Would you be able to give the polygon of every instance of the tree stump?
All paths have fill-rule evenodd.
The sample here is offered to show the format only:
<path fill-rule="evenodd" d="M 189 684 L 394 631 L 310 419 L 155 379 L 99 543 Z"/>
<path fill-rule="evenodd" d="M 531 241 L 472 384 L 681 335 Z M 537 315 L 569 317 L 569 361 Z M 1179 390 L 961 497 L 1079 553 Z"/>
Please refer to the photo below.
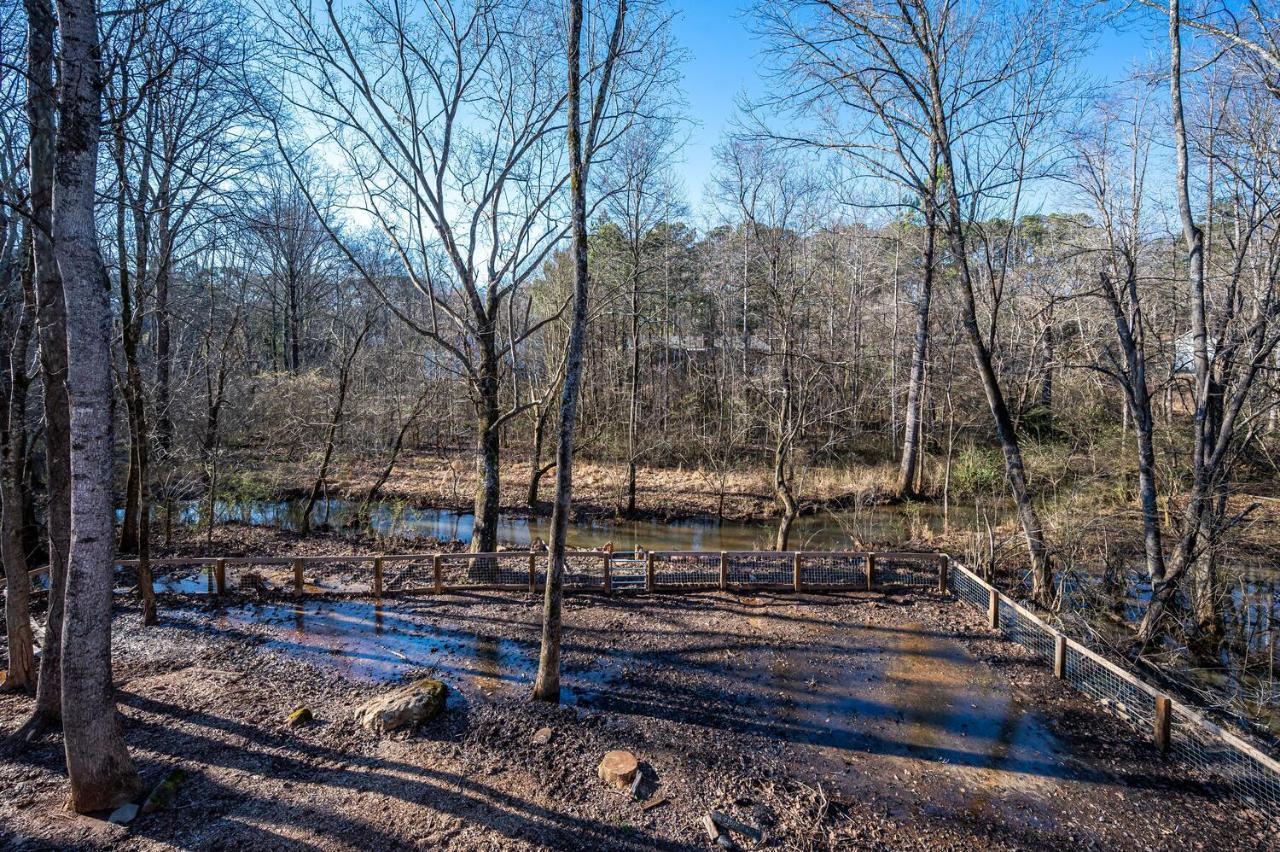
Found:
<path fill-rule="evenodd" d="M 615 750 L 606 753 L 598 768 L 598 774 L 600 779 L 619 789 L 628 789 L 634 780 L 638 770 L 638 762 L 635 756 L 631 752 L 623 750 Z"/>

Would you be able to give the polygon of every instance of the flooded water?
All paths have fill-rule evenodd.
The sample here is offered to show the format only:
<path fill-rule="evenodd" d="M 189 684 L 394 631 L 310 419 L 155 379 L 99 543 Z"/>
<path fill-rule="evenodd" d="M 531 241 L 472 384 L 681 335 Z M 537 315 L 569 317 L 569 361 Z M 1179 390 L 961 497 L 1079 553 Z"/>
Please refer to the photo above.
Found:
<path fill-rule="evenodd" d="M 636 520 L 589 518 L 570 523 L 569 547 L 594 548 L 612 542 L 618 550 L 642 547 L 648 550 L 747 550 L 772 548 L 776 527 L 768 522 L 718 522 L 714 519 Z M 872 543 L 897 543 L 944 530 L 944 519 L 940 507 L 915 503 L 909 507 L 870 507 L 800 517 L 793 526 L 792 547 L 803 549 L 836 549 Z M 471 541 L 474 514 L 447 509 L 416 508 L 390 501 L 375 502 L 367 519 L 359 519 L 355 502 L 334 499 L 318 503 L 312 521 L 343 529 L 356 521 L 357 527 L 380 536 Z M 218 521 L 291 529 L 298 529 L 305 500 L 221 502 L 214 507 Z M 503 512 L 499 517 L 498 536 L 500 546 L 514 548 L 526 547 L 536 539 L 550 540 L 550 518 Z M 947 523 L 961 527 L 973 521 L 976 509 L 952 507 Z M 183 521 L 198 522 L 204 507 L 191 502 L 182 507 Z"/>
<path fill-rule="evenodd" d="M 433 670 L 456 682 L 463 681 L 487 693 L 495 692 L 504 681 L 519 678 L 528 668 L 525 658 L 528 650 L 512 642 L 477 633 L 437 627 L 415 610 L 391 609 L 377 603 L 360 601 L 329 601 L 253 605 L 228 610 L 215 624 L 219 629 L 236 630 L 255 625 L 266 628 L 268 650 L 288 655 L 361 681 L 392 681 L 411 671 Z"/>
<path fill-rule="evenodd" d="M 562 702 L 587 710 L 667 719 L 713 731 L 723 729 L 785 740 L 806 755 L 801 771 L 850 796 L 869 783 L 906 809 L 919 808 L 998 821 L 1004 815 L 1038 808 L 1057 784 L 1071 776 L 1062 769 L 1063 749 L 1042 718 L 1015 699 L 1006 680 L 970 656 L 958 642 L 906 617 L 890 619 L 892 625 L 818 622 L 798 632 L 792 605 L 746 597 L 741 613 L 723 613 L 715 623 L 680 629 L 648 648 L 633 647 L 615 630 L 566 634 Z M 537 642 L 510 638 L 533 625 L 519 623 L 532 612 L 515 606 L 511 614 L 476 613 L 466 604 L 398 599 L 385 605 L 355 601 L 249 605 L 228 610 L 216 623 L 218 630 L 264 632 L 266 649 L 365 682 L 395 681 L 411 673 L 436 675 L 468 700 L 527 695 L 537 668 Z M 518 628 L 484 626 L 494 618 L 511 618 Z M 684 623 L 689 611 L 665 612 L 664 617 Z M 927 798 L 913 787 L 927 784 Z"/>

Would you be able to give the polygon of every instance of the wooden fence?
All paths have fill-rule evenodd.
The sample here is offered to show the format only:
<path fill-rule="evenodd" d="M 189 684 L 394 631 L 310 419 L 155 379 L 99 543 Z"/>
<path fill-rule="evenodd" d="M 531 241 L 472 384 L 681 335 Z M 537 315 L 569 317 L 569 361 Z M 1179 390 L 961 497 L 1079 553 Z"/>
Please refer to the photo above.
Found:
<path fill-rule="evenodd" d="M 1026 648 L 1059 678 L 1103 705 L 1106 709 L 1148 735 L 1157 750 L 1197 770 L 1201 781 L 1217 792 L 1235 796 L 1280 822 L 1280 762 L 1244 737 L 1222 727 L 1197 710 L 1080 643 L 1068 637 L 962 565 L 952 563 L 946 586 L 958 599 L 985 612 L 989 626 Z"/>
<path fill-rule="evenodd" d="M 547 564 L 546 552 L 506 551 L 491 553 L 439 553 L 362 556 L 208 557 L 171 557 L 148 560 L 156 589 L 221 595 L 239 587 L 259 587 L 291 594 L 361 595 L 440 594 L 452 592 L 498 590 L 537 592 L 545 587 Z M 638 555 L 592 551 L 568 551 L 563 578 L 564 591 L 606 593 L 663 592 L 718 589 L 749 591 L 769 590 L 818 591 L 877 588 L 883 585 L 930 585 L 945 591 L 947 558 L 943 554 L 908 552 L 883 553 L 812 551 L 785 552 L 763 551 L 655 551 Z M 118 566 L 136 569 L 137 560 L 119 560 Z"/>

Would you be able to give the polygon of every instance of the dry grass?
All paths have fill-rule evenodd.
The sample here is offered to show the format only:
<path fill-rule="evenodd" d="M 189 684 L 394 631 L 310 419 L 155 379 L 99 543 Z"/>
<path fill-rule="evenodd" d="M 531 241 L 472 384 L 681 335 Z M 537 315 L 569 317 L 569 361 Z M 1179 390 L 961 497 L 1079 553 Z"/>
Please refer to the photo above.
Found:
<path fill-rule="evenodd" d="M 640 467 L 637 477 L 637 511 L 644 515 L 666 518 L 722 515 L 726 520 L 765 520 L 777 514 L 771 471 L 761 466 L 746 466 L 723 475 L 705 468 L 679 466 L 672 468 Z M 404 454 L 381 492 L 383 497 L 403 500 L 421 506 L 467 509 L 472 505 L 477 479 L 473 460 L 468 455 Z M 796 475 L 796 486 L 803 502 L 813 507 L 882 502 L 893 493 L 896 472 L 891 464 L 842 468 L 828 466 L 805 468 Z M 577 511 L 593 514 L 611 514 L 621 511 L 626 501 L 626 467 L 620 464 L 579 459 L 574 466 L 574 500 Z M 254 491 L 262 493 L 292 493 L 309 489 L 312 465 L 275 458 L 252 458 L 245 455 L 228 466 L 243 471 L 253 471 Z M 367 492 L 380 472 L 381 461 L 356 461 L 335 467 L 329 479 L 329 494 L 357 498 Z M 501 505 L 508 509 L 524 509 L 531 468 L 527 461 L 504 462 L 501 477 Z M 551 473 L 543 477 L 539 497 L 545 503 L 555 487 Z"/>

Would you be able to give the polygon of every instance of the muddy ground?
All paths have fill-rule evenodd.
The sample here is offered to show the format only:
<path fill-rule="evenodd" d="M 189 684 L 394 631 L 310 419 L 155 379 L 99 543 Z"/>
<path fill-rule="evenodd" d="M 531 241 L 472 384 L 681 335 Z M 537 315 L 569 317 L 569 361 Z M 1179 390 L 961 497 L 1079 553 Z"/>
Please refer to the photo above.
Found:
<path fill-rule="evenodd" d="M 141 817 L 128 827 L 65 812 L 60 740 L 51 736 L 15 762 L 0 765 L 0 848 L 11 849 L 708 849 L 699 820 L 715 807 L 766 831 L 765 841 L 742 847 L 781 849 L 1267 849 L 1274 829 L 1154 754 L 1143 739 L 1027 662 L 1020 648 L 990 636 L 970 609 L 931 595 L 734 596 L 707 595 L 569 599 L 562 705 L 535 704 L 526 699 L 536 660 L 539 603 L 522 595 L 483 594 L 386 600 L 230 601 L 221 606 L 170 594 L 162 598 L 162 625 L 142 630 L 136 606 L 122 600 L 115 632 L 115 670 L 125 735 L 146 781 L 154 783 L 176 766 L 191 774 L 171 810 Z M 439 677 L 452 687 L 446 714 L 412 734 L 374 735 L 353 723 L 352 708 L 401 679 L 425 672 Z M 605 750 L 627 748 L 641 758 L 647 786 L 668 802 L 651 810 L 602 786 L 594 770 Z M 31 699 L 0 695 L 0 731 L 16 728 Z M 305 704 L 317 721 L 300 729 L 283 726 L 286 714 Z M 545 725 L 554 731 L 546 745 L 533 737 Z"/>

